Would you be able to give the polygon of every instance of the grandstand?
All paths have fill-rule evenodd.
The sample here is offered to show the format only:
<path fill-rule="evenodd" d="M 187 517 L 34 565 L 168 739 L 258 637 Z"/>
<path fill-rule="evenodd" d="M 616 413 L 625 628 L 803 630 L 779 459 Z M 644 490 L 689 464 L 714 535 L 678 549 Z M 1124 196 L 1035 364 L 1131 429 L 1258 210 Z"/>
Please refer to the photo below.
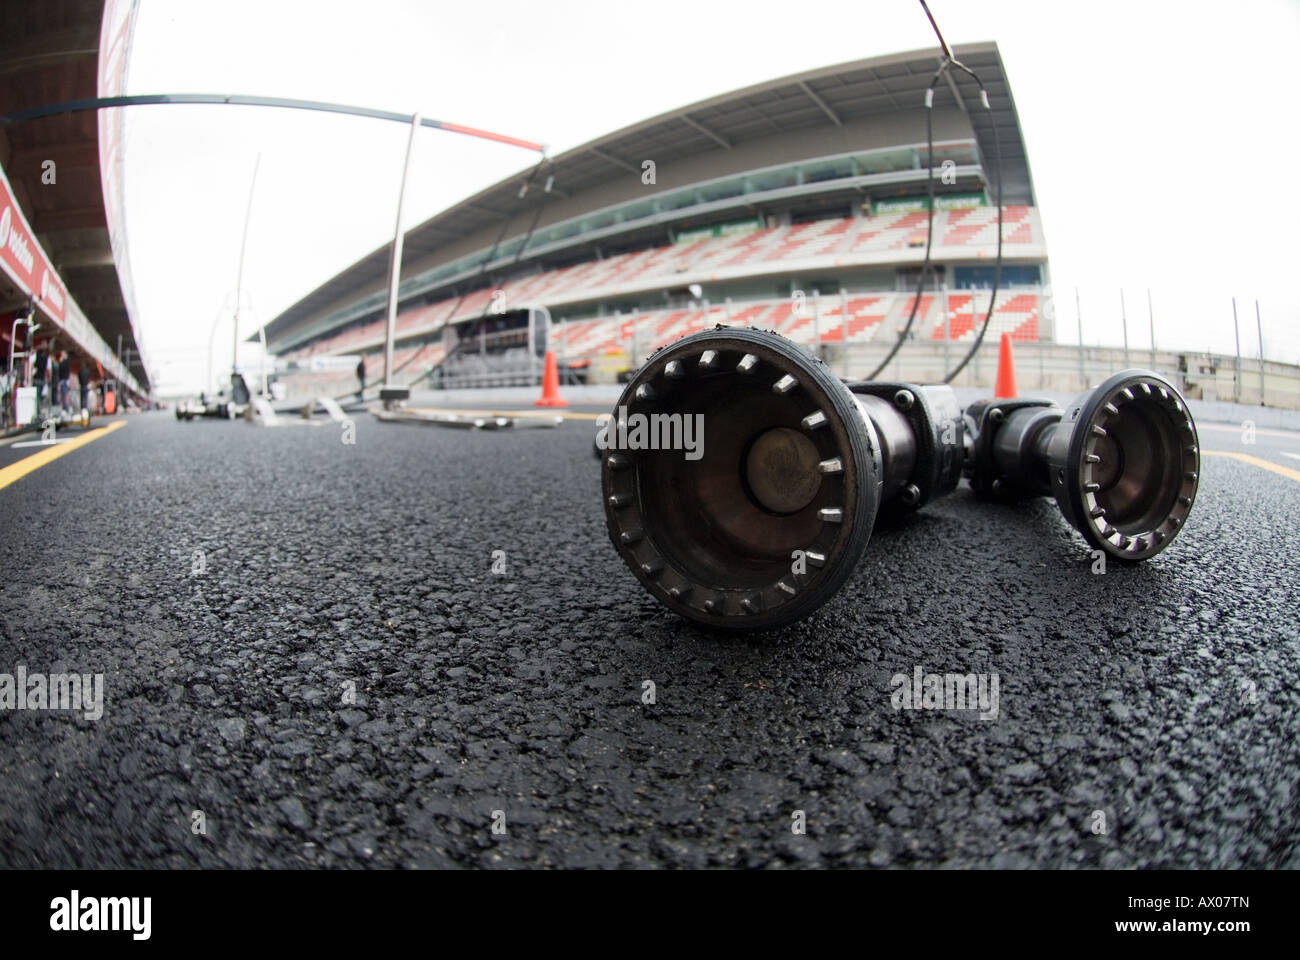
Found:
<path fill-rule="evenodd" d="M 531 382 L 541 370 L 533 355 L 554 348 L 563 368 L 586 378 L 615 377 L 667 342 L 720 322 L 774 329 L 858 375 L 893 343 L 911 311 L 927 241 L 928 203 L 924 97 L 940 51 L 923 50 L 875 58 L 785 77 L 683 107 L 606 135 L 487 188 L 408 232 L 396 327 L 395 382 L 492 383 Z M 988 306 L 998 230 L 991 159 L 1001 147 L 1004 269 L 988 337 L 1006 332 L 1018 340 L 1051 339 L 1054 332 L 1042 309 L 1049 263 L 1027 157 L 1008 81 L 995 43 L 961 45 L 954 53 L 983 76 L 999 143 L 972 79 L 951 71 L 937 89 L 933 111 L 934 193 L 932 268 L 910 337 L 920 343 L 968 343 L 976 337 Z M 382 375 L 388 249 L 385 245 L 323 284 L 266 325 L 268 348 L 288 360 L 362 354 L 371 384 Z"/>

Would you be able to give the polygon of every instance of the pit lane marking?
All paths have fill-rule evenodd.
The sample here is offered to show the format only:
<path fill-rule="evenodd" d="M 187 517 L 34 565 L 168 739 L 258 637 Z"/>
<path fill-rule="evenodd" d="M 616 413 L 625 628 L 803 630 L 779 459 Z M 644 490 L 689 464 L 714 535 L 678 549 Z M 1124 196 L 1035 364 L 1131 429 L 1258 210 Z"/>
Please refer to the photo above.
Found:
<path fill-rule="evenodd" d="M 127 420 L 117 420 L 105 426 L 55 446 L 50 446 L 0 470 L 0 491 L 6 487 L 50 462 L 126 425 Z"/>
<path fill-rule="evenodd" d="M 1265 469 L 1300 483 L 1300 471 L 1243 453 L 1231 451 L 1201 450 L 1203 456 L 1218 456 L 1231 458 L 1255 466 Z"/>

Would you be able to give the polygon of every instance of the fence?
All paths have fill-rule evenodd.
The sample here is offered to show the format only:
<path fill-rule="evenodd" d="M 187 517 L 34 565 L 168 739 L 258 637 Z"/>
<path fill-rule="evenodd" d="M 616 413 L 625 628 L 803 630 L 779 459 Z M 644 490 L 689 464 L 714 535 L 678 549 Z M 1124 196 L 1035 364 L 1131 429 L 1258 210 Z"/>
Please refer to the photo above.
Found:
<path fill-rule="evenodd" d="M 1080 392 L 1125 367 L 1140 367 L 1154 370 L 1174 383 L 1187 398 L 1215 402 L 1233 401 L 1246 405 L 1300 409 L 1300 366 L 1265 360 L 1262 371 L 1259 358 L 1241 358 L 1239 371 L 1234 356 L 1173 351 L 1129 349 L 1036 342 L 1015 342 L 1014 357 L 1019 392 Z M 967 344 L 926 341 L 907 342 L 877 379 L 926 383 L 939 382 L 971 347 Z M 840 377 L 860 380 L 868 375 L 886 355 L 889 344 L 872 342 L 863 344 L 822 344 L 822 356 Z M 1000 343 L 990 336 L 952 385 L 992 389 Z"/>

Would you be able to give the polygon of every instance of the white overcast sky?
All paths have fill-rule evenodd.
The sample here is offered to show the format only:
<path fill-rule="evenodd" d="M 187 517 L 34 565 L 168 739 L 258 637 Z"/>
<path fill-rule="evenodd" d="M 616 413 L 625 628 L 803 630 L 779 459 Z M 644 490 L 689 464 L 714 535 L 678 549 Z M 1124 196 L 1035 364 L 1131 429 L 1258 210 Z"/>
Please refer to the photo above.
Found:
<path fill-rule="evenodd" d="M 1085 343 L 1120 343 L 1119 289 L 1126 290 L 1133 346 L 1147 347 L 1146 288 L 1152 289 L 1159 346 L 1232 352 L 1231 296 L 1238 296 L 1245 354 L 1257 355 L 1253 300 L 1260 299 L 1268 357 L 1300 362 L 1300 193 L 1288 166 L 1300 152 L 1300 128 L 1291 112 L 1300 5 L 1282 0 L 1223 2 L 999 2 L 932 0 L 931 7 L 949 43 L 995 40 L 999 44 L 1019 110 L 1051 258 L 1059 340 L 1077 343 L 1073 288 L 1081 289 Z M 422 114 L 544 142 L 557 152 L 663 111 L 777 76 L 866 57 L 935 45 L 933 34 L 916 0 L 856 2 L 698 0 L 444 3 L 439 0 L 142 0 L 129 76 L 129 93 L 241 93 L 333 101 Z M 141 336 L 157 390 L 199 389 L 207 375 L 207 347 L 217 316 L 218 370 L 229 362 L 230 317 L 250 178 L 260 152 L 245 271 L 242 337 L 391 236 L 406 129 L 395 123 L 278 109 L 222 106 L 141 106 L 126 110 L 126 211 Z M 425 129 L 418 136 L 407 210 L 412 225 L 535 160 L 517 149 Z"/>

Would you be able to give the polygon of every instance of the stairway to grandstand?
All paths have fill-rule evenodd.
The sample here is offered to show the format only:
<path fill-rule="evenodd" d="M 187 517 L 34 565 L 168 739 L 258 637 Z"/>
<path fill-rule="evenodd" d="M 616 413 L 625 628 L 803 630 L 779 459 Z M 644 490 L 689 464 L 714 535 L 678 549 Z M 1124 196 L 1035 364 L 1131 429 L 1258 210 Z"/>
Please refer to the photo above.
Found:
<path fill-rule="evenodd" d="M 521 386 L 531 384 L 540 369 L 525 347 L 515 347 L 499 352 L 479 353 L 472 348 L 447 359 L 442 364 L 443 380 L 446 384 L 459 387 Z"/>
<path fill-rule="evenodd" d="M 278 378 L 285 388 L 287 401 L 303 401 L 324 396 L 339 398 L 354 395 L 359 384 L 354 371 L 328 371 L 320 372 L 303 371 L 283 375 Z M 442 363 L 445 351 L 441 340 L 427 343 L 398 347 L 394 350 L 393 364 L 395 372 L 393 382 L 397 385 L 408 385 Z M 362 357 L 366 372 L 366 382 L 372 394 L 383 378 L 383 349 L 367 353 Z"/>

